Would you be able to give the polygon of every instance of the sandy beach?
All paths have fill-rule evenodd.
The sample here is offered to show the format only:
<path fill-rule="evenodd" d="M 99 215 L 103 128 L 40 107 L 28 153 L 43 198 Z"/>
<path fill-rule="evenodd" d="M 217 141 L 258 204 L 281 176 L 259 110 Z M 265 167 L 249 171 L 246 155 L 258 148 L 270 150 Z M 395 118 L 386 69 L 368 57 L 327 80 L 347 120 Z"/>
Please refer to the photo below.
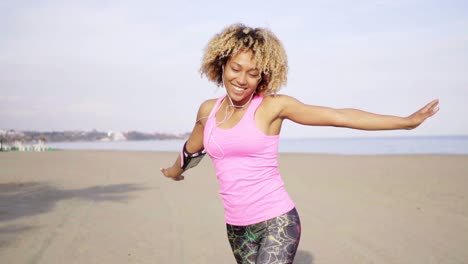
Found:
<path fill-rule="evenodd" d="M 109 151 L 55 151 L 51 152 L 12 152 L 0 153 L 0 263 L 235 263 L 226 237 L 222 205 L 218 192 L 218 185 L 211 162 L 207 156 L 198 167 L 187 172 L 183 182 L 174 182 L 162 176 L 158 168 L 172 164 L 177 153 Z M 392 264 L 415 263 L 432 263 L 457 264 L 468 263 L 468 156 L 441 155 L 351 156 L 296 154 L 280 154 L 280 169 L 287 189 L 295 202 L 302 220 L 302 237 L 295 263 L 315 264 L 364 263 Z"/>

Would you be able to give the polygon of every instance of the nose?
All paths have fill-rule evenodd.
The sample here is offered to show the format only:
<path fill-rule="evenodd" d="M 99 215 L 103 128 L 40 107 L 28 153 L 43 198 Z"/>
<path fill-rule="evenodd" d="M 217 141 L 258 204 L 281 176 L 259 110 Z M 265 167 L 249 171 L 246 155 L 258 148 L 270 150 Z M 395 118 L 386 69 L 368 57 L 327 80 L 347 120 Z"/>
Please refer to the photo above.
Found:
<path fill-rule="evenodd" d="M 237 81 L 239 85 L 246 85 L 247 83 L 247 78 L 246 73 L 242 73 L 237 77 L 236 81 Z"/>

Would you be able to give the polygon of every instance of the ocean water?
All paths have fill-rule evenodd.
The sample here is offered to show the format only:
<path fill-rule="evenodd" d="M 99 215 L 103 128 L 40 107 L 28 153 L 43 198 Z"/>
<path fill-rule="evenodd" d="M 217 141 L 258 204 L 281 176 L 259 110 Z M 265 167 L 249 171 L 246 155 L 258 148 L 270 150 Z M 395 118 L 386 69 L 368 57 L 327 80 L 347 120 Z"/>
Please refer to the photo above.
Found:
<path fill-rule="evenodd" d="M 404 154 L 468 154 L 468 136 L 433 136 L 429 137 L 366 137 L 344 138 L 281 138 L 279 148 L 280 153 L 307 153 L 324 154 L 363 155 Z M 48 143 L 48 145 L 55 149 L 94 150 L 120 150 L 143 151 L 160 151 L 179 152 L 184 142 L 183 140 L 155 140 L 153 141 L 127 141 L 105 142 L 83 142 L 61 143 Z"/>

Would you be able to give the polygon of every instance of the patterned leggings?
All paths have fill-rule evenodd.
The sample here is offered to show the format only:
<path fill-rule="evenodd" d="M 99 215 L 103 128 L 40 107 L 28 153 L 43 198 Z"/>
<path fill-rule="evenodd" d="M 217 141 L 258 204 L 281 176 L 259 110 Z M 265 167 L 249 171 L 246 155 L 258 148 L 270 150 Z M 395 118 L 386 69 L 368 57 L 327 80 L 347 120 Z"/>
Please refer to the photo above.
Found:
<path fill-rule="evenodd" d="M 295 208 L 285 214 L 256 224 L 245 226 L 235 226 L 227 224 L 227 231 L 228 237 L 233 253 L 238 264 L 280 264 L 293 263 L 294 257 L 300 240 L 301 228 L 299 216 Z"/>

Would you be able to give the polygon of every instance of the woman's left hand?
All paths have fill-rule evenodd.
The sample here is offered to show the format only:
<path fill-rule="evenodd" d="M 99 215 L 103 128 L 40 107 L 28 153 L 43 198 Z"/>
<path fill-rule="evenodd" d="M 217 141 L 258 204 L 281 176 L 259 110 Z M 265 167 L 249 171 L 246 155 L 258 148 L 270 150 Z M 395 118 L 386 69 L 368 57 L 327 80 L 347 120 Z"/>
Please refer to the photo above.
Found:
<path fill-rule="evenodd" d="M 435 114 L 439 111 L 439 101 L 440 100 L 436 99 L 426 105 L 422 108 L 411 115 L 407 117 L 410 121 L 410 125 L 411 124 L 408 128 L 409 129 L 413 129 L 417 127 L 427 119 Z"/>
<path fill-rule="evenodd" d="M 165 176 L 175 181 L 179 181 L 184 180 L 184 176 L 180 174 L 183 172 L 180 168 L 178 168 L 174 169 L 174 165 L 173 167 L 165 168 L 160 168 L 160 170 L 163 174 Z"/>

